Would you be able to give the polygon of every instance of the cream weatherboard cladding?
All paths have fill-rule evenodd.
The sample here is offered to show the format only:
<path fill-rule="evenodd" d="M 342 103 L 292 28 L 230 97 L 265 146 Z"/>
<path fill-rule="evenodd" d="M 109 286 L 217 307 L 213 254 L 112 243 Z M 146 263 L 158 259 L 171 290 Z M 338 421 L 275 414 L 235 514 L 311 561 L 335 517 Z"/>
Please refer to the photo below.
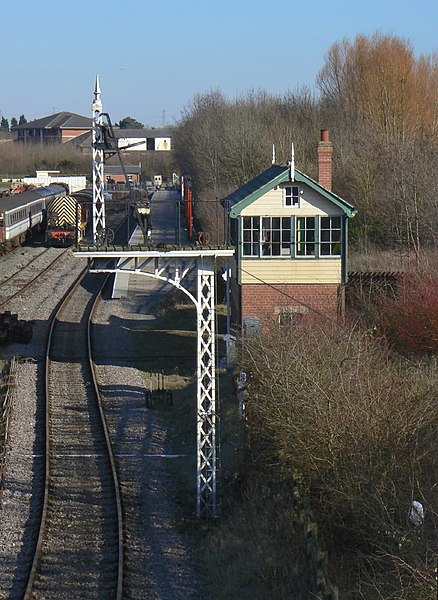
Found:
<path fill-rule="evenodd" d="M 284 206 L 283 198 L 285 185 L 280 185 L 266 193 L 248 206 L 242 209 L 240 216 L 291 216 L 340 216 L 344 214 L 342 210 L 308 186 L 304 184 L 293 184 L 298 185 L 300 192 L 300 203 L 298 207 L 288 206 Z"/>
<path fill-rule="evenodd" d="M 256 258 L 252 259 L 242 259 L 238 273 L 238 283 L 243 284 L 313 284 L 317 283 L 322 284 L 339 284 L 341 280 L 341 259 L 309 259 L 273 258 L 265 259 Z"/>

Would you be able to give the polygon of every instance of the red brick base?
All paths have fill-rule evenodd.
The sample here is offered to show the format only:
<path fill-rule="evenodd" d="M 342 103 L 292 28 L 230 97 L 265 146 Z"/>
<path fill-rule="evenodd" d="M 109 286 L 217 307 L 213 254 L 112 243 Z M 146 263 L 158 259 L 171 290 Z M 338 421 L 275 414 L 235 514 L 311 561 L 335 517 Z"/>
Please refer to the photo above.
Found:
<path fill-rule="evenodd" d="M 340 305 L 339 292 L 339 286 L 332 284 L 304 285 L 295 284 L 270 286 L 245 284 L 241 287 L 242 311 L 242 321 L 248 317 L 257 317 L 266 323 L 278 322 L 280 313 L 288 313 L 292 315 L 325 315 L 333 318 L 339 314 Z"/>

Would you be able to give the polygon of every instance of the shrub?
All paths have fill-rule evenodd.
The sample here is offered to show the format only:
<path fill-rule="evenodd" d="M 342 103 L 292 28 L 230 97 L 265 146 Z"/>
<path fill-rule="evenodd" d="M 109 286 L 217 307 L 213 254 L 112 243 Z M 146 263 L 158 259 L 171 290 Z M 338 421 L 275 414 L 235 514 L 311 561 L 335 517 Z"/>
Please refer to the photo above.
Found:
<path fill-rule="evenodd" d="M 366 334 L 332 325 L 308 324 L 245 343 L 243 357 L 245 368 L 253 377 L 248 399 L 248 421 L 251 444 L 263 448 L 263 461 L 283 465 L 285 471 L 298 470 L 311 499 L 313 509 L 339 572 L 346 571 L 345 560 L 349 563 L 349 575 L 365 563 L 365 573 L 374 579 L 383 578 L 379 597 L 390 598 L 399 582 L 401 589 L 418 585 L 428 586 L 433 580 L 432 568 L 428 564 L 437 523 L 432 501 L 436 462 L 434 445 L 436 421 L 435 403 L 438 392 L 438 373 L 430 365 L 413 363 L 389 356 L 378 342 Z M 427 525 L 421 526 L 421 538 L 406 516 L 412 499 L 419 500 L 426 508 Z M 360 586 L 353 576 L 344 586 L 344 597 L 348 586 Z M 389 576 L 389 563 L 395 572 Z"/>
<path fill-rule="evenodd" d="M 382 327 L 387 337 L 395 349 L 401 353 L 415 355 L 434 354 L 438 353 L 438 277 L 430 274 L 422 274 L 416 275 L 410 274 L 404 278 L 396 299 L 383 301 L 380 306 Z"/>

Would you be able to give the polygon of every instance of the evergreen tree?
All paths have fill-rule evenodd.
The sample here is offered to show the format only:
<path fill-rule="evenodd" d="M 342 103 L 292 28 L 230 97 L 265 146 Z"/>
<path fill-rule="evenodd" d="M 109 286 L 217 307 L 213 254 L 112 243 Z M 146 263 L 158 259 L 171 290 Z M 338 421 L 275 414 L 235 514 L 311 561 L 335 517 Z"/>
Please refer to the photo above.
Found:
<path fill-rule="evenodd" d="M 11 130 L 14 126 L 15 128 L 18 124 L 17 120 L 14 116 L 11 120 Z"/>
<path fill-rule="evenodd" d="M 5 131 L 9 131 L 9 124 L 8 120 L 4 117 L 1 118 L 0 126 L 0 130 Z"/>
<path fill-rule="evenodd" d="M 19 119 L 19 123 L 17 124 L 22 125 L 27 123 L 27 119 L 25 118 L 24 114 L 22 114 Z"/>
<path fill-rule="evenodd" d="M 118 125 L 121 129 L 143 129 L 144 125 L 135 119 L 131 117 L 126 117 L 120 121 Z"/>

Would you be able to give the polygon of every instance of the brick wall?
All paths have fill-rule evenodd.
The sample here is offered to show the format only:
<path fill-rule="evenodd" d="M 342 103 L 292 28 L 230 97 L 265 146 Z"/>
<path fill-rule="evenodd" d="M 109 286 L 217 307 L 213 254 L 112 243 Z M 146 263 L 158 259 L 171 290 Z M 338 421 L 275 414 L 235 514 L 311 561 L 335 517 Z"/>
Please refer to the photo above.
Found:
<path fill-rule="evenodd" d="M 77 137 L 82 135 L 88 131 L 86 129 L 78 130 L 74 129 L 72 130 L 66 129 L 62 129 L 61 132 L 62 140 L 61 138 L 62 143 L 68 142 L 69 141 Z"/>
<path fill-rule="evenodd" d="M 296 284 L 288 284 L 271 286 L 244 284 L 242 288 L 242 319 L 249 317 L 258 317 L 264 322 L 278 321 L 279 312 L 288 312 L 292 315 L 321 313 L 334 317 L 339 314 L 339 286 L 332 284 L 302 285 Z"/>

